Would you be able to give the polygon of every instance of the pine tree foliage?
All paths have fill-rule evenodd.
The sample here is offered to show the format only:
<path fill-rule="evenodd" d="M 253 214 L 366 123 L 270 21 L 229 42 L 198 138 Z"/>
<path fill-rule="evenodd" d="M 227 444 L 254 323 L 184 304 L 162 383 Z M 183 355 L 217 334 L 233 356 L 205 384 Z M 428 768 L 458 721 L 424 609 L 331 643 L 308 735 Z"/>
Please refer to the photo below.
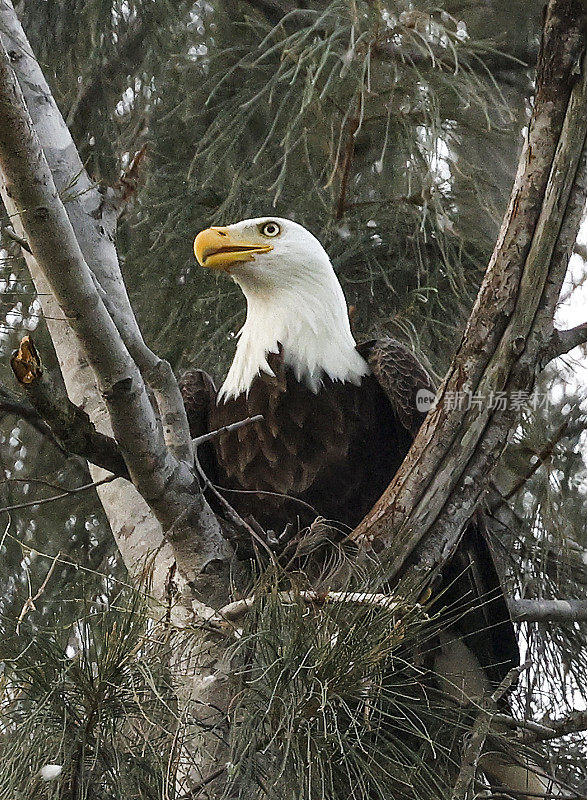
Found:
<path fill-rule="evenodd" d="M 4 637 L 0 655 L 5 664 L 2 680 L 0 743 L 0 797 L 7 800 L 14 797 L 59 798 L 160 798 L 172 779 L 174 735 L 177 729 L 177 714 L 168 669 L 169 649 L 147 622 L 144 605 L 139 597 L 128 591 L 115 591 L 108 602 L 85 604 L 83 598 L 75 603 L 75 624 L 47 626 L 39 634 L 24 624 L 18 634 Z M 49 765 L 62 767 L 57 780 L 44 780 L 42 770 Z"/>
<path fill-rule="evenodd" d="M 512 181 L 528 109 L 540 24 L 535 5 L 525 0 L 481 2 L 309 2 L 297 9 L 284 0 L 188 2 L 165 0 L 21 0 L 18 12 L 86 164 L 96 181 L 111 185 L 143 144 L 148 148 L 138 191 L 121 218 L 117 242 L 134 305 L 149 345 L 178 368 L 192 364 L 223 375 L 245 312 L 240 293 L 196 266 L 191 250 L 194 234 L 206 225 L 266 214 L 295 218 L 319 236 L 331 255 L 351 305 L 358 339 L 383 331 L 411 344 L 439 376 L 446 367 L 489 257 Z M 169 798 L 182 782 L 178 741 L 194 734 L 188 720 L 178 718 L 168 672 L 170 645 L 151 625 L 137 596 L 119 589 L 125 580 L 96 497 L 90 488 L 54 502 L 12 509 L 0 523 L 2 703 L 0 727 L 0 798 Z M 446 797 L 458 767 L 470 714 L 441 712 L 411 656 L 435 630 L 419 611 L 398 627 L 392 614 L 377 609 L 309 609 L 299 600 L 283 604 L 274 581 L 267 576 L 235 652 L 240 684 L 232 720 L 231 787 L 246 797 Z M 538 390 L 551 401 L 540 409 L 526 408 L 497 480 L 509 515 L 495 512 L 491 527 L 512 596 L 534 599 L 585 598 L 585 390 L 572 384 L 566 367 L 557 361 Z M 513 699 L 515 715 L 556 718 L 586 705 L 586 624 L 522 624 L 519 637 L 532 665 L 521 677 Z M 2 508 L 20 505 L 90 483 L 85 466 L 61 453 L 18 415 L 1 411 Z M 3 233 L 0 252 L 2 385 L 13 391 L 7 357 L 24 331 L 34 329 L 46 354 L 52 349 L 17 244 Z M 584 793 L 585 737 L 574 734 L 556 742 L 532 744 L 532 758 Z M 57 553 L 56 569 L 15 635 L 22 608 L 44 581 Z M 38 769 L 51 762 L 64 766 L 58 780 L 44 783 Z"/>

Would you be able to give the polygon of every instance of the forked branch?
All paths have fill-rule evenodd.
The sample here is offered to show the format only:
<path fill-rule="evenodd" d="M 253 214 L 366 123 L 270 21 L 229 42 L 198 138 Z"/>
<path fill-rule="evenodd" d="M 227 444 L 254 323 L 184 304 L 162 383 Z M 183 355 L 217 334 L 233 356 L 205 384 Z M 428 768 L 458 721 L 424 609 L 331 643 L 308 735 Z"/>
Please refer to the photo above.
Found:
<path fill-rule="evenodd" d="M 457 353 L 438 393 L 436 406 L 427 417 L 409 453 L 386 492 L 351 536 L 368 548 L 376 539 L 380 549 L 387 548 L 390 554 L 389 577 L 402 575 L 411 558 L 410 580 L 429 580 L 451 557 L 501 455 L 519 415 L 515 409 L 476 405 L 464 413 L 447 402 L 447 396 L 461 391 L 486 398 L 496 391 L 514 392 L 532 388 L 540 353 L 552 335 L 554 310 L 584 207 L 587 184 L 585 141 L 587 130 L 587 76 L 584 62 L 583 4 L 578 0 L 551 0 L 548 6 L 538 68 L 535 104 L 508 209 L 495 249 Z"/>

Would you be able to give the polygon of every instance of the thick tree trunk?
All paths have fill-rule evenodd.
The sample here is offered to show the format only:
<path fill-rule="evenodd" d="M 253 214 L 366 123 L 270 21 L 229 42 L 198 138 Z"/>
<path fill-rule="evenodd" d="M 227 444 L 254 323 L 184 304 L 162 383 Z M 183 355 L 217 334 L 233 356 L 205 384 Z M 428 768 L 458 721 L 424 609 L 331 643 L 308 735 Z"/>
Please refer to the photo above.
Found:
<path fill-rule="evenodd" d="M 490 404 L 490 398 L 531 391 L 541 361 L 561 347 L 561 335 L 553 330 L 554 311 L 584 208 L 587 185 L 586 142 L 587 130 L 587 70 L 585 66 L 585 31 L 583 5 L 579 0 L 553 0 L 548 6 L 538 69 L 535 103 L 508 208 L 496 246 L 457 353 L 438 392 L 436 404 L 424 422 L 409 453 L 384 494 L 353 533 L 353 538 L 365 546 L 392 552 L 387 574 L 392 578 L 405 574 L 408 582 L 430 581 L 449 559 L 489 483 L 491 471 L 498 462 L 517 423 L 519 411 L 512 402 Z M 473 401 L 464 409 L 452 399 L 472 397 Z"/>

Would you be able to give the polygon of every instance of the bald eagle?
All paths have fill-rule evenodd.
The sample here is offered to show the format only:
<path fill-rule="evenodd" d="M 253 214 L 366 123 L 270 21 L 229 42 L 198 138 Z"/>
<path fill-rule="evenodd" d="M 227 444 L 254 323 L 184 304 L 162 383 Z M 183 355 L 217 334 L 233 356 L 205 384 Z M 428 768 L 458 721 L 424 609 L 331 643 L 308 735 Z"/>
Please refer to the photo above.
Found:
<path fill-rule="evenodd" d="M 194 436 L 260 414 L 263 420 L 214 437 L 211 469 L 215 480 L 241 515 L 250 516 L 267 530 L 279 531 L 293 521 L 302 529 L 319 516 L 350 532 L 382 494 L 405 457 L 426 413 L 418 408 L 417 396 L 432 397 L 435 389 L 429 375 L 410 350 L 389 337 L 357 345 L 352 334 L 345 296 L 327 253 L 314 235 L 292 220 L 272 217 L 245 220 L 225 227 L 210 227 L 196 235 L 194 253 L 201 267 L 226 272 L 239 286 L 247 299 L 247 318 L 239 333 L 235 356 L 219 392 L 209 377 L 200 371 L 187 373 L 181 385 Z M 482 695 L 489 685 L 496 685 L 519 660 L 517 642 L 490 550 L 478 526 L 471 524 L 444 576 L 442 604 L 460 607 L 454 626 L 458 633 L 438 642 L 436 668 L 457 702 Z M 507 765 L 498 759 L 495 763 L 484 762 L 484 770 L 500 784 L 523 793 L 538 787 L 530 773 L 520 765 Z"/>

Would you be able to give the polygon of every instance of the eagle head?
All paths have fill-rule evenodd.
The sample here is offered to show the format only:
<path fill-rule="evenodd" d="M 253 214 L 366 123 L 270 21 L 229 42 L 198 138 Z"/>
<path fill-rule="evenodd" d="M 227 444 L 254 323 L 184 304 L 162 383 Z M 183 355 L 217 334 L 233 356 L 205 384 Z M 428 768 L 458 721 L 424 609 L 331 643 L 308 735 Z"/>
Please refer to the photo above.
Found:
<path fill-rule="evenodd" d="M 222 397 L 234 397 L 248 389 L 259 372 L 271 372 L 266 358 L 268 353 L 282 349 L 286 365 L 315 392 L 319 389 L 325 375 L 334 380 L 358 382 L 367 371 L 367 366 L 356 350 L 350 327 L 345 297 L 328 255 L 316 237 L 301 225 L 291 220 L 277 217 L 248 219 L 228 226 L 206 228 L 197 235 L 194 242 L 194 253 L 201 266 L 225 272 L 239 285 L 247 300 L 247 318 L 240 332 L 236 355 L 221 392 Z"/>
<path fill-rule="evenodd" d="M 250 219 L 222 227 L 214 226 L 200 232 L 194 242 L 194 253 L 201 266 L 226 272 L 239 284 L 245 294 L 272 291 L 277 293 L 297 287 L 299 291 L 310 284 L 318 288 L 319 283 L 330 283 L 334 274 L 328 255 L 316 237 L 301 225 L 291 220 L 275 217 Z"/>

